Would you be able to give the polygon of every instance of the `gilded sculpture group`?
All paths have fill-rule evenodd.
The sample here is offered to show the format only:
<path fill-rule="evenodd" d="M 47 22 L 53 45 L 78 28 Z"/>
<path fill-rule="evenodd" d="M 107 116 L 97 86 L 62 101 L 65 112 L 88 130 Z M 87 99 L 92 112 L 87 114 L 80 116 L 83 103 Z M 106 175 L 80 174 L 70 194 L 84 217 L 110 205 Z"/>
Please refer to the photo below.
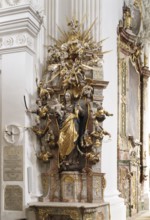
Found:
<path fill-rule="evenodd" d="M 94 95 L 93 81 L 91 75 L 94 68 L 98 67 L 103 54 L 101 48 L 101 42 L 95 43 L 90 36 L 90 32 L 94 24 L 94 22 L 90 28 L 82 33 L 81 30 L 81 24 L 79 24 L 77 20 L 73 19 L 68 23 L 69 31 L 67 32 L 60 30 L 63 38 L 59 40 L 54 39 L 55 45 L 49 47 L 48 52 L 47 67 L 47 71 L 42 78 L 40 82 L 36 78 L 37 86 L 37 97 L 36 104 L 37 106 L 35 110 L 28 110 L 28 112 L 35 114 L 35 125 L 31 127 L 32 130 L 36 135 L 39 141 L 41 147 L 40 151 L 37 155 L 38 158 L 44 162 L 48 162 L 55 157 L 54 152 L 59 153 L 58 165 L 60 170 L 81 170 L 91 166 L 99 161 L 99 151 L 104 135 L 111 135 L 103 129 L 101 123 L 105 120 L 106 116 L 111 116 L 113 115 L 104 110 L 100 103 L 94 103 L 98 107 L 94 107 L 93 93 Z"/>

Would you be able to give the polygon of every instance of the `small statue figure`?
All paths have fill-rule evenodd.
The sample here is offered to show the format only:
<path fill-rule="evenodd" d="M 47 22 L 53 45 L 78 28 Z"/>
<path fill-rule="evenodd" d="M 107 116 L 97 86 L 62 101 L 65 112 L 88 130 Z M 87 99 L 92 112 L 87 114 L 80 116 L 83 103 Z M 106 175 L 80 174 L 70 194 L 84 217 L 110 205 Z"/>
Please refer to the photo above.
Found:
<path fill-rule="evenodd" d="M 99 162 L 99 153 L 90 152 L 85 154 L 87 155 L 85 156 L 88 161 L 93 164 L 97 164 L 95 163 Z"/>
<path fill-rule="evenodd" d="M 93 87 L 89 85 L 85 85 L 82 90 L 81 97 L 84 97 L 91 100 L 93 96 Z"/>
<path fill-rule="evenodd" d="M 41 100 L 43 101 L 50 100 L 51 96 L 54 92 L 55 91 L 51 88 L 44 88 L 44 85 L 42 81 L 39 82 L 39 84 L 38 84 L 38 80 L 36 77 L 37 89 L 38 95 Z"/>
<path fill-rule="evenodd" d="M 106 116 L 113 116 L 113 114 L 111 114 L 108 112 L 104 110 L 102 106 L 100 106 L 97 108 L 97 112 L 93 114 L 94 117 L 97 121 L 102 122 L 106 119 Z"/>
<path fill-rule="evenodd" d="M 74 19 L 72 19 L 69 23 L 68 21 L 68 26 L 71 27 L 72 30 L 75 34 L 77 31 L 78 26 L 79 28 L 79 21 Z"/>
<path fill-rule="evenodd" d="M 56 143 L 55 142 L 55 138 L 54 134 L 52 130 L 50 130 L 47 135 L 47 139 L 45 140 L 48 144 L 50 148 L 51 148 L 55 147 Z"/>
<path fill-rule="evenodd" d="M 38 154 L 40 155 L 36 155 L 38 156 L 36 157 L 44 162 L 49 162 L 50 158 L 51 158 L 53 157 L 52 153 L 51 153 L 48 151 L 42 151 Z"/>
<path fill-rule="evenodd" d="M 78 85 L 79 83 L 77 76 L 77 74 L 73 71 L 75 70 L 73 70 L 70 76 L 68 81 L 71 86 L 74 87 Z"/>
<path fill-rule="evenodd" d="M 83 148 L 88 147 L 86 148 L 92 147 L 93 143 L 92 139 L 88 132 L 88 130 L 86 130 L 84 134 L 81 138 L 81 147 L 85 147 Z"/>
<path fill-rule="evenodd" d="M 142 45 L 138 44 L 140 45 L 136 45 L 134 49 L 134 53 L 132 55 L 132 61 L 135 62 L 139 59 L 141 59 L 141 53 L 142 55 L 141 49 L 142 51 Z"/>
<path fill-rule="evenodd" d="M 102 139 L 96 138 L 94 145 L 95 148 L 99 148 L 101 145 L 101 143 Z"/>
<path fill-rule="evenodd" d="M 54 103 L 51 107 L 51 108 L 54 112 L 55 114 L 56 112 L 56 116 L 57 115 L 60 117 L 61 121 L 63 117 L 65 112 L 64 113 L 65 108 L 64 105 L 59 102 L 57 98 L 55 98 Z"/>
<path fill-rule="evenodd" d="M 27 112 L 34 113 L 32 114 L 36 114 L 36 119 L 35 119 L 37 124 L 40 124 L 40 120 L 42 119 L 46 119 L 47 115 L 48 117 L 49 110 L 48 106 L 46 104 L 42 105 L 42 102 L 39 98 L 38 100 L 37 98 L 36 103 L 38 107 L 36 110 L 31 110 L 27 109 Z"/>
<path fill-rule="evenodd" d="M 127 29 L 131 29 L 131 24 L 132 20 L 131 13 L 129 8 L 126 8 L 125 12 L 124 13 L 124 28 Z"/>
<path fill-rule="evenodd" d="M 44 137 L 48 130 L 50 125 L 51 121 L 49 118 L 45 127 L 46 128 L 40 128 L 42 127 L 38 124 L 34 126 L 31 127 L 31 129 L 37 136 L 37 137 L 41 139 L 43 137 Z"/>
<path fill-rule="evenodd" d="M 91 134 L 92 137 L 95 138 L 95 143 L 97 139 L 100 141 L 100 144 L 102 140 L 105 135 L 109 135 L 107 136 L 111 137 L 110 133 L 109 133 L 102 128 L 99 124 L 97 120 L 94 121 L 95 129 Z M 99 143 L 96 143 L 96 147 L 97 145 Z"/>

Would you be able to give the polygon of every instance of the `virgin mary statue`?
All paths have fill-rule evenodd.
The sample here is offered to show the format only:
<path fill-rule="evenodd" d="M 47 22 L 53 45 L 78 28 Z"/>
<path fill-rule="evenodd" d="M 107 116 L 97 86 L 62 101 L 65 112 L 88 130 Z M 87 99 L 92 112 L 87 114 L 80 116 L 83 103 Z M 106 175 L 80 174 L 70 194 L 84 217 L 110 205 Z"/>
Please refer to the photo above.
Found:
<path fill-rule="evenodd" d="M 61 129 L 60 128 L 59 140 L 58 138 L 59 151 L 60 159 L 63 160 L 69 155 L 70 155 L 75 148 L 77 143 L 78 137 L 78 111 L 79 110 L 75 109 L 74 105 L 71 100 L 72 100 L 71 95 L 72 97 L 71 91 L 68 90 L 65 94 L 65 111 L 64 118 Z"/>

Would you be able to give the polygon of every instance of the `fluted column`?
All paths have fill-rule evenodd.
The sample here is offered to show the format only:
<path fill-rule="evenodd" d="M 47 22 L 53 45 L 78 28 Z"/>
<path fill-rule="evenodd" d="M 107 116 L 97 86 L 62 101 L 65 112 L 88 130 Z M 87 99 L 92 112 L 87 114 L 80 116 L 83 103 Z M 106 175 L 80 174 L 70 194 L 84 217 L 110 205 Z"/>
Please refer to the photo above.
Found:
<path fill-rule="evenodd" d="M 45 7 L 45 11 L 47 18 L 47 36 L 48 40 L 47 43 L 49 44 L 53 43 L 49 36 L 51 36 L 55 38 L 60 37 L 60 34 L 58 30 L 57 25 L 62 29 L 66 28 L 67 20 L 67 19 L 71 19 L 73 17 L 80 21 L 78 22 L 84 23 L 84 29 L 88 29 L 95 19 L 96 19 L 95 25 L 94 26 L 92 30 L 92 34 L 95 40 L 98 41 L 100 40 L 100 1 L 98 0 L 70 0 L 62 0 L 64 1 L 56 0 L 47 0 L 45 4 L 46 8 Z"/>
<path fill-rule="evenodd" d="M 81 22 L 83 19 L 84 23 L 84 29 L 88 29 L 93 22 L 95 21 L 95 24 L 92 29 L 92 35 L 95 40 L 98 41 L 100 40 L 100 28 L 101 18 L 100 20 L 101 12 L 101 1 L 97 0 L 81 0 L 83 1 L 77 0 L 71 0 L 71 12 L 72 16 L 74 16 Z"/>

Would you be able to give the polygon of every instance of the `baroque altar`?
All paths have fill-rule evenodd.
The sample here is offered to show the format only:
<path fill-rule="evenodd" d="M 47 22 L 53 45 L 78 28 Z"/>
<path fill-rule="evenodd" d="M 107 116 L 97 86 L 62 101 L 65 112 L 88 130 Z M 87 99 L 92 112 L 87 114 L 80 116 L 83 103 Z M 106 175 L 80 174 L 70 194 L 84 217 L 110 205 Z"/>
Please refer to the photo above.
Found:
<path fill-rule="evenodd" d="M 105 118 L 113 115 L 105 110 L 102 105 L 103 99 L 103 91 L 109 83 L 103 80 L 102 67 L 102 60 L 104 52 L 102 50 L 102 41 L 96 43 L 91 36 L 91 30 L 95 22 L 90 26 L 88 30 L 82 31 L 81 26 L 77 20 L 73 18 L 68 24 L 68 32 L 62 30 L 58 27 L 59 30 L 63 36 L 58 40 L 53 38 L 55 44 L 48 47 L 47 68 L 41 79 L 36 78 L 37 90 L 36 108 L 28 108 L 25 99 L 25 104 L 27 109 L 27 113 L 34 117 L 34 122 L 30 129 L 36 136 L 38 141 L 37 152 L 37 157 L 40 165 L 44 167 L 41 174 L 41 181 L 43 190 L 43 194 L 37 203 L 31 203 L 30 205 L 36 212 L 36 219 L 42 220 L 53 219 L 59 220 L 60 219 L 98 219 L 109 220 L 109 204 L 104 202 L 104 189 L 106 185 L 105 174 L 101 172 L 101 155 L 103 139 L 109 139 L 111 136 L 108 131 L 104 130 L 102 124 Z"/>

